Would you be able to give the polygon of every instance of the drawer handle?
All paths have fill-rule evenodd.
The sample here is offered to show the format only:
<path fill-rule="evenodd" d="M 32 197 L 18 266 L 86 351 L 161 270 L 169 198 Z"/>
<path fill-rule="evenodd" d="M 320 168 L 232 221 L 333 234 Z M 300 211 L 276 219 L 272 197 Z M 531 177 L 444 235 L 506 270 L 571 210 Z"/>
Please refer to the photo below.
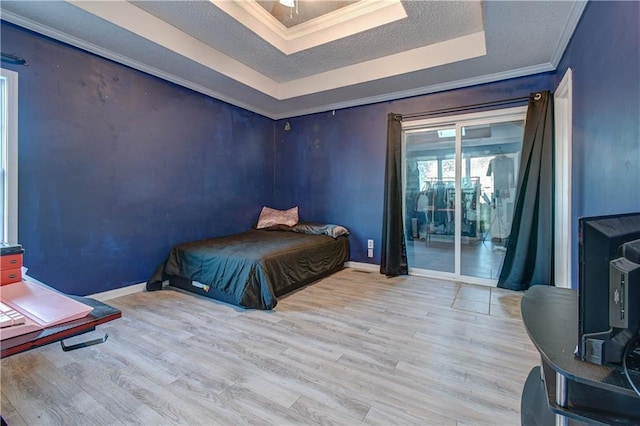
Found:
<path fill-rule="evenodd" d="M 17 276 L 17 274 L 13 273 L 15 274 L 9 274 L 8 277 L 10 279 L 16 278 Z"/>
<path fill-rule="evenodd" d="M 18 260 L 17 259 L 13 259 L 8 262 L 11 264 L 17 264 L 18 262 Z"/>

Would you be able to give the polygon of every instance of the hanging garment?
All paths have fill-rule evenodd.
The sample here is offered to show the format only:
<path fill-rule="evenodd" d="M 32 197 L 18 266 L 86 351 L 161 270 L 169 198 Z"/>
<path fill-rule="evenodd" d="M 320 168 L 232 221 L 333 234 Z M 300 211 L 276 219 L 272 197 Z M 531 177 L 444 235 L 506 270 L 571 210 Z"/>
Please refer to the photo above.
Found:
<path fill-rule="evenodd" d="M 514 167 L 513 160 L 505 155 L 500 155 L 491 160 L 490 160 L 487 172 L 487 176 L 491 176 L 493 173 L 494 185 L 494 193 L 497 198 L 508 198 L 510 195 L 510 189 L 514 180 Z"/>

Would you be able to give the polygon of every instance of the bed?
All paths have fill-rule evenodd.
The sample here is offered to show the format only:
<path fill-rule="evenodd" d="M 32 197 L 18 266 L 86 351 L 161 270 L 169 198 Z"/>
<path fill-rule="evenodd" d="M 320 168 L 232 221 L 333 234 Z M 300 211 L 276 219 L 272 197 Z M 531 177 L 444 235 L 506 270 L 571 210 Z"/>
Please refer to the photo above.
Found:
<path fill-rule="evenodd" d="M 347 229 L 338 225 L 310 223 L 299 223 L 293 226 L 277 225 L 261 229 L 253 229 L 234 235 L 178 244 L 171 249 L 166 260 L 160 265 L 146 285 L 148 291 L 162 290 L 164 281 L 168 280 L 171 286 L 245 308 L 269 310 L 276 306 L 278 297 L 340 270 L 349 258 L 349 242 Z"/>

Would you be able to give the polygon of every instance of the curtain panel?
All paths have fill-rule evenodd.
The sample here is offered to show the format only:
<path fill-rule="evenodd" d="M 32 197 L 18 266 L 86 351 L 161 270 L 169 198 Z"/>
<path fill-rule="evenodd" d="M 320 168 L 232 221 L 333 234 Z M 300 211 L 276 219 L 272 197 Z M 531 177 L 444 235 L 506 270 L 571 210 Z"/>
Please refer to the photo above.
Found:
<path fill-rule="evenodd" d="M 402 115 L 391 113 L 388 116 L 387 148 L 385 172 L 385 183 L 382 242 L 380 273 L 390 277 L 401 275 L 408 275 L 408 265 L 404 232 L 404 225 L 402 215 L 403 210 L 402 201 L 402 158 L 401 154 L 402 142 Z"/>
<path fill-rule="evenodd" d="M 514 290 L 525 290 L 534 285 L 553 285 L 553 264 L 554 254 L 553 225 L 554 221 L 553 208 L 554 201 L 553 196 L 553 112 L 552 97 L 549 91 L 531 94 L 527 112 L 522 151 L 511 232 L 507 244 L 507 250 L 498 282 L 498 287 Z"/>

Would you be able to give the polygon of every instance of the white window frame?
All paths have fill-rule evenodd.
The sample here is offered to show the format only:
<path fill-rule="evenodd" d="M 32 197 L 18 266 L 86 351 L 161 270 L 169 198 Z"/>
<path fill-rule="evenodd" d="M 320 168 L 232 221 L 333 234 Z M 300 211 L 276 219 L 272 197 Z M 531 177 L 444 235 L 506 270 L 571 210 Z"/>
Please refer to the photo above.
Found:
<path fill-rule="evenodd" d="M 3 86 L 1 104 L 2 112 L 1 116 L 3 121 L 1 126 L 3 133 L 0 139 L 0 149 L 2 149 L 2 157 L 1 183 L 4 188 L 3 213 L 2 234 L 4 242 L 13 243 L 18 243 L 18 73 L 10 70 L 0 69 L 0 78 Z"/>

